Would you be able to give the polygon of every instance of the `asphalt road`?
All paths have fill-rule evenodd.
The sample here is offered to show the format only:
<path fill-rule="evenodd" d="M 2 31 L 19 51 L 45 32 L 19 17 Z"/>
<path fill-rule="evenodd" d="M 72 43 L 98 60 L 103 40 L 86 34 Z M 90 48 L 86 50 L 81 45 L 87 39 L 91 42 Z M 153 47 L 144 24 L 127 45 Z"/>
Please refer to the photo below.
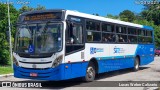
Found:
<path fill-rule="evenodd" d="M 116 71 L 109 72 L 101 74 L 100 74 L 97 76 L 95 81 L 98 81 L 99 84 L 106 83 L 102 81 L 160 81 L 160 57 L 155 57 L 155 61 L 147 65 L 143 66 L 141 66 L 139 71 L 135 72 L 132 71 L 132 69 L 127 69 Z M 131 90 L 152 90 L 158 88 L 156 87 L 86 87 L 89 86 L 96 86 L 97 84 L 97 82 L 87 82 L 78 81 L 81 79 L 73 79 L 75 80 L 70 80 L 65 82 L 61 82 L 47 81 L 37 81 L 48 87 L 42 88 L 45 89 L 74 89 L 78 90 L 85 89 L 98 90 L 96 89 L 107 90 L 118 90 L 116 89 L 122 90 L 126 89 Z M 33 80 L 26 79 L 22 79 L 14 78 L 13 76 L 9 76 L 11 77 L 0 78 L 0 81 L 22 81 L 20 82 L 26 81 L 33 82 Z M 5 90 L 12 89 L 17 89 L 21 90 L 22 88 L 6 88 L 2 87 L 4 88 L 0 88 L 0 90 L 5 89 Z M 40 89 L 38 88 L 29 88 L 32 89 Z M 23 88 L 23 89 L 27 89 L 28 90 L 28 88 Z M 54 87 L 56 86 L 61 86 L 59 87 Z"/>

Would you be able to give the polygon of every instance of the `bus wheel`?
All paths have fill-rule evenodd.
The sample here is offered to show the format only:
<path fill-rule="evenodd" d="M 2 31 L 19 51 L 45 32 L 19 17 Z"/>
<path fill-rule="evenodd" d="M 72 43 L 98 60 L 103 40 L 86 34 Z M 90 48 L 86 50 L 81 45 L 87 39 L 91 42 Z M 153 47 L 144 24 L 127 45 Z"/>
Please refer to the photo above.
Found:
<path fill-rule="evenodd" d="M 134 71 L 138 71 L 139 69 L 140 61 L 139 63 L 139 59 L 140 58 L 136 57 L 134 63 Z"/>
<path fill-rule="evenodd" d="M 89 64 L 86 71 L 86 75 L 84 79 L 84 80 L 88 82 L 89 81 L 93 81 L 95 78 L 95 67 L 93 62 L 89 62 Z"/>

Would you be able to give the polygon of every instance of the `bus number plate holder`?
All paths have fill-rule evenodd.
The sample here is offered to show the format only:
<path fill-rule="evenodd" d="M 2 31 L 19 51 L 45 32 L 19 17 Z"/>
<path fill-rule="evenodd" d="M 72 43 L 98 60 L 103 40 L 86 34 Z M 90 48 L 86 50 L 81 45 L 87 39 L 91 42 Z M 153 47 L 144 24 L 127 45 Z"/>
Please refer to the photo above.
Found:
<path fill-rule="evenodd" d="M 38 75 L 37 73 L 30 73 L 30 76 L 35 77 L 39 76 Z"/>

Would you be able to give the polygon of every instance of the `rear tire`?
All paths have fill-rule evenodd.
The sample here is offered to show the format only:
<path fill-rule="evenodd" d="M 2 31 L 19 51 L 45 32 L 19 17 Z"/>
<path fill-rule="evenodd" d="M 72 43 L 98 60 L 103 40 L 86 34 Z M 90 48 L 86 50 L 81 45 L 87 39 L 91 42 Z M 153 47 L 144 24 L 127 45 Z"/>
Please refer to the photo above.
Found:
<path fill-rule="evenodd" d="M 134 61 L 134 71 L 138 71 L 139 69 L 140 61 L 139 63 L 139 58 L 137 56 Z"/>
<path fill-rule="evenodd" d="M 94 63 L 93 62 L 89 62 L 89 64 L 86 70 L 86 74 L 84 78 L 84 82 L 85 81 L 89 82 L 94 81 L 96 73 Z"/>

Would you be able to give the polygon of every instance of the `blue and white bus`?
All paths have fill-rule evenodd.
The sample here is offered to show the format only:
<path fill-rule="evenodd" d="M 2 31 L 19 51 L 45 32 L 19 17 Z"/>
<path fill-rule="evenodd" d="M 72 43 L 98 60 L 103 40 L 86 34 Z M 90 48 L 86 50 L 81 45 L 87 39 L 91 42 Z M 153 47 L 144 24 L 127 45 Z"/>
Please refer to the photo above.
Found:
<path fill-rule="evenodd" d="M 32 11 L 21 14 L 19 17 L 17 25 L 17 30 L 15 38 L 15 45 L 13 54 L 14 60 L 14 77 L 21 78 L 35 79 L 42 80 L 52 80 L 56 81 L 60 80 L 64 80 L 81 77 L 86 81 L 92 81 L 95 79 L 95 75 L 106 72 L 128 68 L 133 68 L 136 72 L 139 68 L 139 66 L 144 65 L 151 63 L 154 59 L 154 33 L 152 27 L 121 21 L 98 16 L 91 15 L 83 13 L 77 11 L 65 10 L 52 10 Z"/>

